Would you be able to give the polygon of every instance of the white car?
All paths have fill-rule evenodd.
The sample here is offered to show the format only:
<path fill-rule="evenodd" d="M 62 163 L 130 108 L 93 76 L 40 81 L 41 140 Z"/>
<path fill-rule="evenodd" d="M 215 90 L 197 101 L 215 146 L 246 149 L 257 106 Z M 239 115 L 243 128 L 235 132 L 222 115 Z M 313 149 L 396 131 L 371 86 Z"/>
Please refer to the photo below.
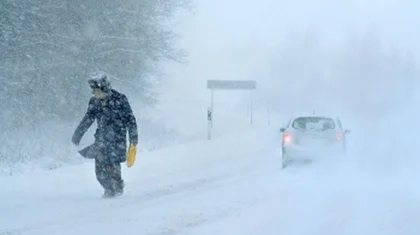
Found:
<path fill-rule="evenodd" d="M 350 133 L 348 129 L 343 129 L 340 119 L 338 117 L 334 118 L 330 116 L 316 115 L 311 115 L 297 116 L 289 120 L 287 127 L 279 129 L 282 134 L 282 167 L 284 168 L 291 163 L 297 161 L 311 161 L 318 156 L 339 156 L 346 153 L 346 135 Z"/>

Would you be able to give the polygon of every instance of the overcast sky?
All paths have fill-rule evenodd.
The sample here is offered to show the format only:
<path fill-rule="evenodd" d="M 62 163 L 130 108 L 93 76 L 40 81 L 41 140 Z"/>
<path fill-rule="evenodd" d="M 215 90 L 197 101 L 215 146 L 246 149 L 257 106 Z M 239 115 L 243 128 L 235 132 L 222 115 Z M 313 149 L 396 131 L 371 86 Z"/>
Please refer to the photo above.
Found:
<path fill-rule="evenodd" d="M 258 1 L 242 0 L 195 0 L 197 8 L 194 17 L 185 13 L 182 17 L 183 23 L 180 29 L 189 45 L 194 47 L 223 47 L 232 43 L 239 44 L 253 42 L 268 44 L 276 43 L 288 30 L 303 30 L 310 26 L 315 27 L 321 36 L 329 40 L 342 41 L 350 31 L 355 31 L 361 32 L 371 27 L 377 27 L 385 40 L 390 40 L 411 47 L 416 46 L 420 28 L 415 26 L 420 18 L 420 2 L 413 0 L 355 0 L 351 1 L 347 0 L 338 1 L 332 0 L 262 0 Z"/>
<path fill-rule="evenodd" d="M 339 48 L 350 42 L 349 35 L 357 33 L 364 33 L 371 29 L 375 30 L 382 43 L 388 46 L 411 52 L 420 58 L 419 36 L 420 32 L 418 25 L 420 21 L 420 1 L 410 0 L 315 0 L 195 0 L 195 14 L 181 13 L 178 19 L 177 31 L 183 36 L 180 45 L 190 51 L 190 64 L 186 66 L 171 66 L 167 68 L 171 75 L 171 82 L 164 92 L 163 101 L 172 102 L 208 102 L 209 94 L 205 86 L 206 79 L 258 79 L 261 85 L 269 76 L 269 67 L 271 48 L 280 45 L 285 36 L 292 32 L 304 32 L 309 29 L 315 31 L 323 43 Z M 235 102 L 244 96 L 240 93 L 217 92 L 216 101 L 228 103 Z"/>

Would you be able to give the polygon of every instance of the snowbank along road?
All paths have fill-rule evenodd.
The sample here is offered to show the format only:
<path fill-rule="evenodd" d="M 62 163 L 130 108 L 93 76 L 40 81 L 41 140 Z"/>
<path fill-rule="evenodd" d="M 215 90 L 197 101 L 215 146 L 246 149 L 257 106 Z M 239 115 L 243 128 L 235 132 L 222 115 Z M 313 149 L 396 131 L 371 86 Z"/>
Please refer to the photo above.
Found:
<path fill-rule="evenodd" d="M 96 181 L 91 162 L 78 166 L 66 167 L 52 171 L 31 173 L 18 176 L 0 178 L 0 234 L 56 235 L 75 234 L 133 234 L 156 235 L 182 234 L 195 235 L 245 235 L 250 234 L 321 235 L 396 234 L 420 234 L 420 206 L 418 184 L 411 171 L 402 171 L 388 176 L 383 170 L 376 174 L 374 167 L 361 167 L 360 157 L 329 161 L 325 159 L 310 165 L 296 166 L 281 170 L 279 143 L 280 137 L 276 131 L 265 127 L 250 130 L 212 140 L 182 145 L 139 155 L 135 167 L 123 171 L 127 187 L 124 196 L 112 199 L 100 199 L 102 191 Z"/>

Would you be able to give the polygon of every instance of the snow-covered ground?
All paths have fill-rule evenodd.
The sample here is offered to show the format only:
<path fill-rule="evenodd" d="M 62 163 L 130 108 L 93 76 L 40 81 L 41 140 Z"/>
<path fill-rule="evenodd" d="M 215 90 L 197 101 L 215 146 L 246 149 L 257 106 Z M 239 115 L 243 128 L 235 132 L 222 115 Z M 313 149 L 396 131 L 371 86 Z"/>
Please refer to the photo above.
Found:
<path fill-rule="evenodd" d="M 312 165 L 292 167 L 282 172 L 280 165 L 279 135 L 275 126 L 255 125 L 237 133 L 219 137 L 211 141 L 202 141 L 165 148 L 161 150 L 139 154 L 135 167 L 123 171 L 127 187 L 125 195 L 114 199 L 101 199 L 102 191 L 95 179 L 92 162 L 81 165 L 64 167 L 51 171 L 41 171 L 0 178 L 0 234 L 56 235 L 75 234 L 149 234 L 228 235 L 263 234 L 308 235 L 409 234 L 418 235 L 420 226 L 417 221 L 420 216 L 420 190 L 416 175 L 411 170 L 397 171 L 390 175 L 376 169 L 382 167 L 380 162 L 376 165 L 363 166 L 359 158 L 350 157 L 341 161 L 321 161 Z"/>

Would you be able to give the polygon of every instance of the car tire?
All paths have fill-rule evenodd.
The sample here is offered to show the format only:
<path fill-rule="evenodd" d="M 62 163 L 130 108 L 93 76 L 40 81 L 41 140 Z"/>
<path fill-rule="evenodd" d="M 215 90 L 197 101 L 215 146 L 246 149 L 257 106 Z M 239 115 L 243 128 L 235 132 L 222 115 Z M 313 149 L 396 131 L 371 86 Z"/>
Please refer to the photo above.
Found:
<path fill-rule="evenodd" d="M 345 145 L 343 145 L 341 149 L 341 153 L 340 151 L 341 154 L 340 154 L 342 158 L 348 157 L 347 156 L 347 149 Z"/>
<path fill-rule="evenodd" d="M 284 169 L 289 165 L 290 161 L 290 159 L 287 154 L 283 151 L 282 152 L 282 169 Z"/>

